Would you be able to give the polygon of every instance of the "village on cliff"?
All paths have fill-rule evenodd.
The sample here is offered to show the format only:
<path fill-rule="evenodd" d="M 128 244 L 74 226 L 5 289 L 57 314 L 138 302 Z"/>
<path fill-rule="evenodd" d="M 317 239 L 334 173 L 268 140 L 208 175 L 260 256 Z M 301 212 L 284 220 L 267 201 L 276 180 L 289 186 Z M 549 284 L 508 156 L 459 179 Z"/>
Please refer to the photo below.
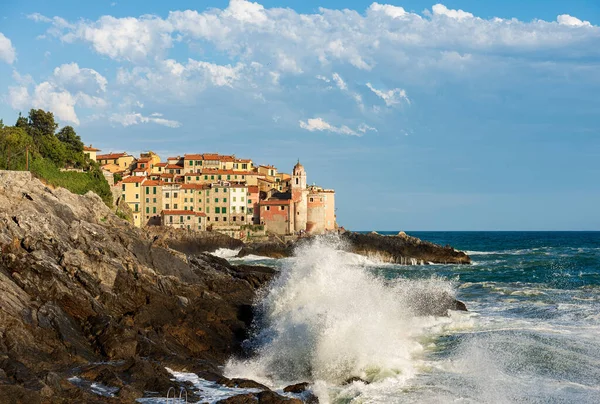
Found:
<path fill-rule="evenodd" d="M 125 152 L 98 154 L 100 150 L 87 145 L 83 151 L 90 159 L 98 162 L 113 189 L 113 195 L 116 203 L 126 203 L 132 211 L 134 224 L 138 227 L 155 225 L 186 229 L 193 231 L 218 231 L 240 239 L 259 236 L 269 233 L 281 236 L 329 233 L 337 230 L 335 207 L 335 191 L 314 185 L 307 185 L 307 174 L 300 161 L 293 167 L 292 174 L 283 173 L 271 165 L 255 165 L 251 159 L 238 158 L 234 155 L 206 154 L 187 154 L 175 157 L 168 157 L 166 162 L 161 162 L 159 156 L 153 152 L 141 153 L 139 159 Z"/>

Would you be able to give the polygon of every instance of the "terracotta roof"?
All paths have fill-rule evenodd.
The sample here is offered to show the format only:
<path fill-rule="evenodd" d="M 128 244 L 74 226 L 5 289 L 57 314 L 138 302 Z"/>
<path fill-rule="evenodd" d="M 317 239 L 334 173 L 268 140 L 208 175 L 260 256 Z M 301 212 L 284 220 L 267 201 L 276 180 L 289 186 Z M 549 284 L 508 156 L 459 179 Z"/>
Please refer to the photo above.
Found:
<path fill-rule="evenodd" d="M 83 149 L 85 151 L 97 151 L 95 152 L 102 150 L 100 149 L 95 148 L 90 145 L 91 146 L 84 146 Z"/>
<path fill-rule="evenodd" d="M 150 169 L 146 168 L 137 168 L 132 171 L 134 172 L 146 172 Z"/>
<path fill-rule="evenodd" d="M 140 162 L 144 163 L 145 162 L 149 162 L 153 160 L 150 158 L 145 157 L 143 158 L 138 159 L 138 163 Z"/>
<path fill-rule="evenodd" d="M 153 166 L 158 167 L 166 167 L 168 163 L 164 162 L 160 162 L 162 163 L 157 163 Z"/>
<path fill-rule="evenodd" d="M 123 152 L 124 153 L 112 153 L 101 155 L 97 155 L 97 159 L 99 160 L 110 159 L 117 159 L 121 157 L 128 157 L 127 153 Z"/>
<path fill-rule="evenodd" d="M 164 178 L 162 177 L 167 178 L 172 178 L 176 175 L 175 174 L 167 173 L 163 173 L 159 175 L 161 176 L 159 177 Z"/>
<path fill-rule="evenodd" d="M 235 162 L 242 163 L 252 163 L 252 160 L 250 159 L 236 159 Z"/>
<path fill-rule="evenodd" d="M 259 167 L 272 169 L 276 169 L 276 167 L 271 165 L 259 165 Z"/>
<path fill-rule="evenodd" d="M 203 155 L 201 154 L 185 154 L 184 157 L 184 159 L 189 160 L 201 160 L 203 159 Z"/>
<path fill-rule="evenodd" d="M 182 210 L 162 210 L 163 215 L 180 215 L 199 216 L 204 217 L 207 215 L 206 214 L 202 212 L 198 212 Z"/>
<path fill-rule="evenodd" d="M 163 185 L 163 182 L 154 180 L 148 180 L 143 183 L 143 186 L 159 186 Z"/>
<path fill-rule="evenodd" d="M 275 183 L 275 181 L 267 178 L 260 178 L 257 180 L 266 182 L 271 183 Z"/>
<path fill-rule="evenodd" d="M 248 186 L 248 192 L 251 193 L 258 193 L 259 191 L 259 187 L 257 186 Z"/>
<path fill-rule="evenodd" d="M 290 199 L 280 199 L 282 200 L 276 199 L 271 199 L 273 200 L 260 201 L 259 204 L 262 205 L 288 205 L 290 204 L 292 200 Z"/>
<path fill-rule="evenodd" d="M 184 167 L 180 165 L 174 164 L 167 164 L 166 167 L 168 169 L 183 169 Z"/>
<path fill-rule="evenodd" d="M 144 177 L 134 176 L 130 176 L 125 178 L 121 181 L 124 183 L 140 183 L 146 180 L 146 178 Z"/>

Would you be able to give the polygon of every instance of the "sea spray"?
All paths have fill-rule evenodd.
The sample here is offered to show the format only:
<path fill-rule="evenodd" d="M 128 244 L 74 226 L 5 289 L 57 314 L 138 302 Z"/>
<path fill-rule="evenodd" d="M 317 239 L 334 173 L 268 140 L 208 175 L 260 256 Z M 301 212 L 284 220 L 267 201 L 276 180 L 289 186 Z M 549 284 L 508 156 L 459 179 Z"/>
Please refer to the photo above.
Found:
<path fill-rule="evenodd" d="M 391 376 L 399 380 L 405 380 L 415 375 L 419 355 L 423 349 L 417 339 L 438 320 L 431 318 L 415 317 L 410 301 L 418 298 L 417 293 L 436 291 L 447 294 L 453 294 L 451 283 L 437 279 L 420 281 L 399 280 L 391 282 L 372 274 L 368 269 L 369 265 L 344 252 L 345 245 L 336 237 L 321 237 L 296 249 L 295 258 L 284 262 L 279 277 L 264 291 L 257 306 L 259 313 L 256 335 L 249 341 L 255 355 L 249 360 L 232 360 L 226 365 L 226 376 L 250 378 L 275 387 L 297 381 L 323 381 L 329 384 L 340 384 L 354 375 L 372 382 Z"/>

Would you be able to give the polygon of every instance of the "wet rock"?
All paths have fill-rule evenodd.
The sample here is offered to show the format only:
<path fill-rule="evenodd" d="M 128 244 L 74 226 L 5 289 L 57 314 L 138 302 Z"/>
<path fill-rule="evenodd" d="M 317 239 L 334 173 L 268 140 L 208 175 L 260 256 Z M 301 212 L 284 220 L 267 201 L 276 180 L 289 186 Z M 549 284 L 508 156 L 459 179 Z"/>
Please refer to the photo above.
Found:
<path fill-rule="evenodd" d="M 302 400 L 294 398 L 285 397 L 271 391 L 263 391 L 263 392 L 256 394 L 259 403 L 266 404 L 303 404 Z"/>
<path fill-rule="evenodd" d="M 250 394 L 244 394 L 238 395 L 221 400 L 217 401 L 217 404 L 253 404 L 258 402 L 258 398 L 253 394 L 248 393 Z"/>
<path fill-rule="evenodd" d="M 230 379 L 222 377 L 215 382 L 226 387 L 235 388 L 246 388 L 264 390 L 270 390 L 269 388 L 259 383 L 252 380 L 238 378 Z"/>
<path fill-rule="evenodd" d="M 291 393 L 301 393 L 307 390 L 309 386 L 309 382 L 302 382 L 304 383 L 300 383 L 288 386 L 283 389 L 284 392 Z"/>
<path fill-rule="evenodd" d="M 355 382 L 360 382 L 364 384 L 369 384 L 371 383 L 359 377 L 355 376 L 353 376 L 344 381 L 342 384 L 345 385 L 351 384 Z"/>

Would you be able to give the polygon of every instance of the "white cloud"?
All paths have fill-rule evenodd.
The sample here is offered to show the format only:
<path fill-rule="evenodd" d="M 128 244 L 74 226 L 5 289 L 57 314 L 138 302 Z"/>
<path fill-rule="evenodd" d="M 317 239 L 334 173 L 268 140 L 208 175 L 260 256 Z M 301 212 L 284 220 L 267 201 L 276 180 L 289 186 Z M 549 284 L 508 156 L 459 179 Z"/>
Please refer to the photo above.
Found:
<path fill-rule="evenodd" d="M 3 61 L 9 64 L 11 64 L 15 61 L 16 57 L 16 51 L 12 44 L 11 40 L 5 36 L 1 31 L 0 33 L 0 61 Z"/>
<path fill-rule="evenodd" d="M 377 132 L 377 129 L 368 125 L 364 123 L 362 123 L 358 128 L 357 130 L 360 132 L 365 133 L 368 131 L 373 131 Z"/>
<path fill-rule="evenodd" d="M 404 101 L 410 104 L 410 101 L 407 95 L 405 90 L 398 88 L 386 91 L 377 89 L 373 87 L 371 83 L 367 83 L 367 87 L 380 98 L 385 102 L 386 106 L 390 107 L 398 104 Z"/>
<path fill-rule="evenodd" d="M 348 86 L 338 73 L 333 73 L 333 79 L 337 86 L 340 90 L 344 91 L 348 90 Z"/>
<path fill-rule="evenodd" d="M 124 114 L 112 114 L 110 118 L 110 122 L 118 123 L 126 127 L 128 126 L 141 124 L 144 123 L 153 123 L 164 126 L 172 128 L 177 128 L 181 126 L 181 123 L 177 121 L 161 118 L 162 114 L 155 113 L 150 116 L 145 116 L 140 113 L 128 113 Z"/>
<path fill-rule="evenodd" d="M 75 108 L 77 106 L 90 109 L 103 109 L 109 107 L 109 102 L 101 96 L 106 92 L 107 80 L 93 69 L 81 68 L 75 63 L 61 65 L 53 70 L 53 74 L 45 81 L 38 84 L 29 75 L 20 75 L 17 71 L 13 71 L 13 77 L 18 86 L 9 87 L 8 101 L 13 109 L 22 111 L 31 108 L 38 108 L 48 110 L 54 113 L 59 120 L 76 125 L 80 123 Z"/>
<path fill-rule="evenodd" d="M 432 7 L 433 14 L 436 16 L 442 15 L 454 19 L 461 20 L 475 17 L 472 13 L 466 12 L 462 10 L 458 10 L 450 9 L 443 5 L 438 3 Z"/>
<path fill-rule="evenodd" d="M 229 6 L 223 13 L 223 17 L 231 17 L 243 22 L 259 25 L 265 23 L 268 19 L 263 6 L 257 3 L 244 0 L 231 0 Z"/>
<path fill-rule="evenodd" d="M 400 18 L 404 17 L 408 15 L 404 8 L 386 4 L 384 5 L 375 2 L 369 7 L 369 11 L 377 12 L 381 12 L 386 15 L 392 18 Z"/>
<path fill-rule="evenodd" d="M 64 64 L 54 69 L 53 76 L 53 80 L 56 84 L 65 88 L 73 88 L 77 90 L 82 90 L 90 92 L 105 92 L 108 82 L 106 78 L 93 69 L 85 68 L 80 68 L 77 63 L 72 63 L 68 64 Z"/>
<path fill-rule="evenodd" d="M 325 121 L 321 118 L 317 117 L 318 118 L 312 118 L 305 121 L 299 121 L 300 127 L 307 130 L 312 132 L 317 131 L 324 131 L 341 134 L 348 135 L 360 136 L 360 134 L 345 125 L 338 127 L 332 125 Z"/>
<path fill-rule="evenodd" d="M 564 15 L 560 15 L 557 17 L 557 21 L 560 25 L 575 26 L 575 27 L 586 26 L 590 27 L 592 26 L 590 22 L 588 21 L 583 21 L 575 17 L 571 16 L 567 14 L 562 14 Z"/>

